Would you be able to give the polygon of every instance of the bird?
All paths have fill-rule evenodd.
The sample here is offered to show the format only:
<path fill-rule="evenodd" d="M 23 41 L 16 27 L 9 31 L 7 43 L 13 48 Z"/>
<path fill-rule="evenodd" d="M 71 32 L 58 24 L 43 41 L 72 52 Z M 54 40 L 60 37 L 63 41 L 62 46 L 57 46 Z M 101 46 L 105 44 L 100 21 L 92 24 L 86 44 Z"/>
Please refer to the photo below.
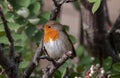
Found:
<path fill-rule="evenodd" d="M 64 54 L 70 51 L 72 52 L 71 57 L 69 58 L 74 58 L 76 55 L 74 47 L 69 37 L 69 36 L 65 30 L 64 26 L 58 22 L 51 20 L 52 21 L 48 21 L 45 25 L 44 23 L 43 30 L 44 30 L 43 43 L 46 53 L 50 58 L 54 59 L 58 59 L 62 57 L 63 55 Z"/>

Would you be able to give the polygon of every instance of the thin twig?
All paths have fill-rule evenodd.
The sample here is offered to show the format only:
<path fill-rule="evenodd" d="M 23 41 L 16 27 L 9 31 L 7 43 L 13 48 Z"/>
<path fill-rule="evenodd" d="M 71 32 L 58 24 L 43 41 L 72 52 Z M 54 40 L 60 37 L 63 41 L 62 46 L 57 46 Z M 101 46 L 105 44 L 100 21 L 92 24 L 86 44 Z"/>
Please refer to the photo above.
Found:
<path fill-rule="evenodd" d="M 54 64 L 52 65 L 57 65 L 54 59 L 51 58 L 47 56 L 41 56 L 37 59 L 47 59 L 47 60 L 52 62 Z"/>
<path fill-rule="evenodd" d="M 58 4 L 56 0 L 53 0 L 55 6 L 56 6 L 57 8 Z"/>
<path fill-rule="evenodd" d="M 80 21 L 80 44 L 83 45 L 84 45 L 84 32 L 83 27 L 84 29 L 83 24 L 83 18 L 82 14 L 80 1 L 78 2 L 79 4 L 79 9 Z"/>
<path fill-rule="evenodd" d="M 12 60 L 15 56 L 14 51 L 14 41 L 11 34 L 10 30 L 7 24 L 7 20 L 6 20 L 1 8 L 0 9 L 0 15 L 3 22 L 6 35 L 10 44 L 9 47 L 10 47 L 10 51 L 9 55 Z"/>
<path fill-rule="evenodd" d="M 62 5 L 67 1 L 65 0 L 61 0 L 61 2 L 59 2 L 60 7 Z"/>
<path fill-rule="evenodd" d="M 53 0 L 53 4 L 54 2 L 53 6 L 54 4 L 53 8 L 52 12 L 51 10 L 50 20 L 56 20 L 60 12 L 61 6 L 65 3 L 76 1 L 77 0 Z"/>
<path fill-rule="evenodd" d="M 56 20 L 60 12 L 61 6 L 60 4 L 59 6 L 58 0 L 53 0 L 54 4 L 52 12 L 51 10 L 50 20 Z"/>
<path fill-rule="evenodd" d="M 28 67 L 24 72 L 23 74 L 23 78 L 29 78 L 33 71 L 36 67 L 38 64 L 40 59 L 37 59 L 41 56 L 43 47 L 43 41 L 41 40 L 40 44 L 36 51 L 32 61 L 30 63 Z"/>

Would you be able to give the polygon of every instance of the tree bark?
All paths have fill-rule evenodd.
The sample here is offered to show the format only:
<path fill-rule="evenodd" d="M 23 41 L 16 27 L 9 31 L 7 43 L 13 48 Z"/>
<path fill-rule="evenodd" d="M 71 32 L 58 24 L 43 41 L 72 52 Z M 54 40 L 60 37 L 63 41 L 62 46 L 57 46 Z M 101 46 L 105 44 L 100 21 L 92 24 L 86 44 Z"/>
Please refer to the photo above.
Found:
<path fill-rule="evenodd" d="M 108 56 L 110 56 L 114 59 L 112 60 L 119 61 L 120 61 L 119 57 L 115 54 L 114 50 L 112 49 L 107 37 L 107 33 L 108 35 L 107 30 L 105 24 L 105 20 L 104 9 L 103 11 L 104 7 L 104 0 L 102 0 L 101 4 L 99 8 L 95 14 L 92 13 L 91 10 L 92 7 L 91 4 L 87 3 L 89 2 L 85 0 L 81 0 L 81 2 L 83 6 L 81 12 L 82 10 L 83 18 L 83 29 L 85 34 L 84 35 L 84 46 L 88 48 L 88 50 L 90 53 L 91 54 L 95 57 L 99 58 L 101 66 L 102 64 L 103 59 L 107 57 Z"/>

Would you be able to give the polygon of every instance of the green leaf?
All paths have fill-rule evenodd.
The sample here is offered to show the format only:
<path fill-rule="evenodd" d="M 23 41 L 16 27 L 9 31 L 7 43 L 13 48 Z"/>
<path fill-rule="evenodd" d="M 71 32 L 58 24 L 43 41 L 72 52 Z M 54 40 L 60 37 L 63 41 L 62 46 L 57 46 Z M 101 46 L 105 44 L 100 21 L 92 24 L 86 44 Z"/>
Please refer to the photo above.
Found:
<path fill-rule="evenodd" d="M 6 36 L 5 35 L 1 37 L 0 38 L 0 43 L 9 44 L 9 42 Z"/>
<path fill-rule="evenodd" d="M 30 3 L 30 0 L 18 0 L 20 1 L 16 1 L 18 5 L 24 7 L 28 7 Z"/>
<path fill-rule="evenodd" d="M 51 13 L 48 11 L 44 11 L 46 12 L 42 12 L 40 15 L 41 17 L 47 20 L 49 20 L 50 16 Z"/>
<path fill-rule="evenodd" d="M 106 58 L 103 62 L 103 66 L 105 70 L 109 70 L 111 67 L 112 63 L 112 59 L 113 58 L 110 57 Z"/>
<path fill-rule="evenodd" d="M 5 76 L 4 75 L 0 75 L 0 78 L 5 78 Z"/>
<path fill-rule="evenodd" d="M 98 9 L 100 7 L 101 1 L 102 0 L 98 0 L 93 4 L 92 11 L 93 15 Z"/>
<path fill-rule="evenodd" d="M 69 37 L 73 44 L 75 44 L 77 41 L 75 37 L 71 35 L 69 35 Z"/>
<path fill-rule="evenodd" d="M 4 3 L 4 0 L 0 0 L 0 5 L 3 1 Z"/>
<path fill-rule="evenodd" d="M 31 24 L 35 25 L 41 20 L 38 18 L 34 18 L 32 19 L 28 19 L 28 20 Z"/>
<path fill-rule="evenodd" d="M 76 50 L 77 56 L 79 56 L 79 57 L 83 54 L 84 48 L 83 46 L 79 46 Z"/>
<path fill-rule="evenodd" d="M 18 23 L 12 22 L 8 22 L 8 27 L 9 25 L 10 30 L 14 30 L 15 31 L 19 29 L 20 25 Z M 0 25 L 0 32 L 3 32 L 4 30 L 4 26 L 2 25 L 4 24 Z"/>
<path fill-rule="evenodd" d="M 4 28 L 3 24 L 0 24 L 0 32 L 3 32 L 4 30 Z"/>
<path fill-rule="evenodd" d="M 61 78 L 65 78 L 64 77 L 66 73 L 66 69 L 64 69 L 62 73 L 62 74 Z"/>
<path fill-rule="evenodd" d="M 93 3 L 97 1 L 95 0 L 88 0 L 89 3 Z"/>
<path fill-rule="evenodd" d="M 112 75 L 108 78 L 120 78 L 120 74 L 115 74 L 117 75 Z"/>
<path fill-rule="evenodd" d="M 113 70 L 118 71 L 116 72 L 120 72 L 120 63 L 116 63 L 114 64 L 113 65 Z"/>
<path fill-rule="evenodd" d="M 70 29 L 69 26 L 65 25 L 63 25 L 67 33 Z"/>
<path fill-rule="evenodd" d="M 34 36 L 36 31 L 36 27 L 33 25 L 29 24 L 29 27 L 28 25 L 25 31 L 27 36 L 30 37 Z"/>
<path fill-rule="evenodd" d="M 10 30 L 14 30 L 17 31 L 20 27 L 21 26 L 17 23 L 13 22 L 9 22 L 8 25 L 10 29 Z"/>
<path fill-rule="evenodd" d="M 24 8 L 19 9 L 17 12 L 17 14 L 23 17 L 23 18 L 27 18 L 29 16 L 29 12 L 30 13 L 28 8 L 22 7 Z"/>
<path fill-rule="evenodd" d="M 34 2 L 36 3 L 31 4 L 29 8 L 31 14 L 30 15 L 38 14 L 39 11 L 41 6 L 39 2 Z"/>
<path fill-rule="evenodd" d="M 13 46 L 15 47 L 15 52 L 18 53 L 22 52 L 23 50 L 23 46 L 19 46 L 21 45 L 17 46 Z"/>
<path fill-rule="evenodd" d="M 0 5 L 1 8 L 4 14 L 6 14 L 9 10 L 6 3 L 5 2 L 4 0 Z"/>
<path fill-rule="evenodd" d="M 61 73 L 58 69 L 54 74 L 54 78 L 60 78 L 62 74 Z"/>
<path fill-rule="evenodd" d="M 23 69 L 27 67 L 29 65 L 29 61 L 24 60 L 20 63 L 19 68 Z"/>
<path fill-rule="evenodd" d="M 37 31 L 39 32 L 36 32 L 34 36 L 34 40 L 38 43 L 39 43 L 43 35 L 43 32 Z"/>
<path fill-rule="evenodd" d="M 85 67 L 89 67 L 87 66 L 91 65 L 91 57 L 89 56 L 85 57 L 87 56 L 83 56 L 81 60 L 81 64 L 86 65 Z"/>
<path fill-rule="evenodd" d="M 8 20 L 6 21 L 13 22 L 14 18 L 14 13 L 10 12 L 8 12 L 5 14 L 5 18 Z"/>
<path fill-rule="evenodd" d="M 82 73 L 84 69 L 84 66 L 83 65 L 79 65 L 78 67 L 77 65 L 77 71 L 78 73 Z"/>
<path fill-rule="evenodd" d="M 15 43 L 15 46 L 25 46 L 26 42 L 26 41 L 28 38 L 24 32 L 23 32 L 20 34 L 13 33 L 12 35 L 14 39 Z"/>
<path fill-rule="evenodd" d="M 35 0 L 31 0 L 31 4 L 32 4 L 37 1 Z"/>
<path fill-rule="evenodd" d="M 21 24 L 19 25 L 26 26 L 28 24 L 28 20 L 22 17 L 17 18 L 15 19 L 16 23 Z"/>
<path fill-rule="evenodd" d="M 79 76 L 79 74 L 75 72 L 73 71 L 74 70 L 70 71 L 70 74 L 68 78 L 74 78 Z"/>
<path fill-rule="evenodd" d="M 44 24 L 49 20 L 51 12 L 50 14 L 50 11 L 45 11 L 43 12 L 39 15 L 40 20 L 39 24 Z"/>
<path fill-rule="evenodd" d="M 0 31 L 0 37 L 5 35 L 5 32 L 4 31 Z"/>

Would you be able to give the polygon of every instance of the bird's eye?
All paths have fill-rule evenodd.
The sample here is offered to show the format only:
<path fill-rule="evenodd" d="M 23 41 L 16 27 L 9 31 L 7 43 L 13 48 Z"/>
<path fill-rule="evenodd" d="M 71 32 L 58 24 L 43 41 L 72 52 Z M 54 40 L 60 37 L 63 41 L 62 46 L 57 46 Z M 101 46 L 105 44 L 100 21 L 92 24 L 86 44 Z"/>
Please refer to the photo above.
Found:
<path fill-rule="evenodd" d="M 48 28 L 51 28 L 51 26 L 48 26 Z"/>

